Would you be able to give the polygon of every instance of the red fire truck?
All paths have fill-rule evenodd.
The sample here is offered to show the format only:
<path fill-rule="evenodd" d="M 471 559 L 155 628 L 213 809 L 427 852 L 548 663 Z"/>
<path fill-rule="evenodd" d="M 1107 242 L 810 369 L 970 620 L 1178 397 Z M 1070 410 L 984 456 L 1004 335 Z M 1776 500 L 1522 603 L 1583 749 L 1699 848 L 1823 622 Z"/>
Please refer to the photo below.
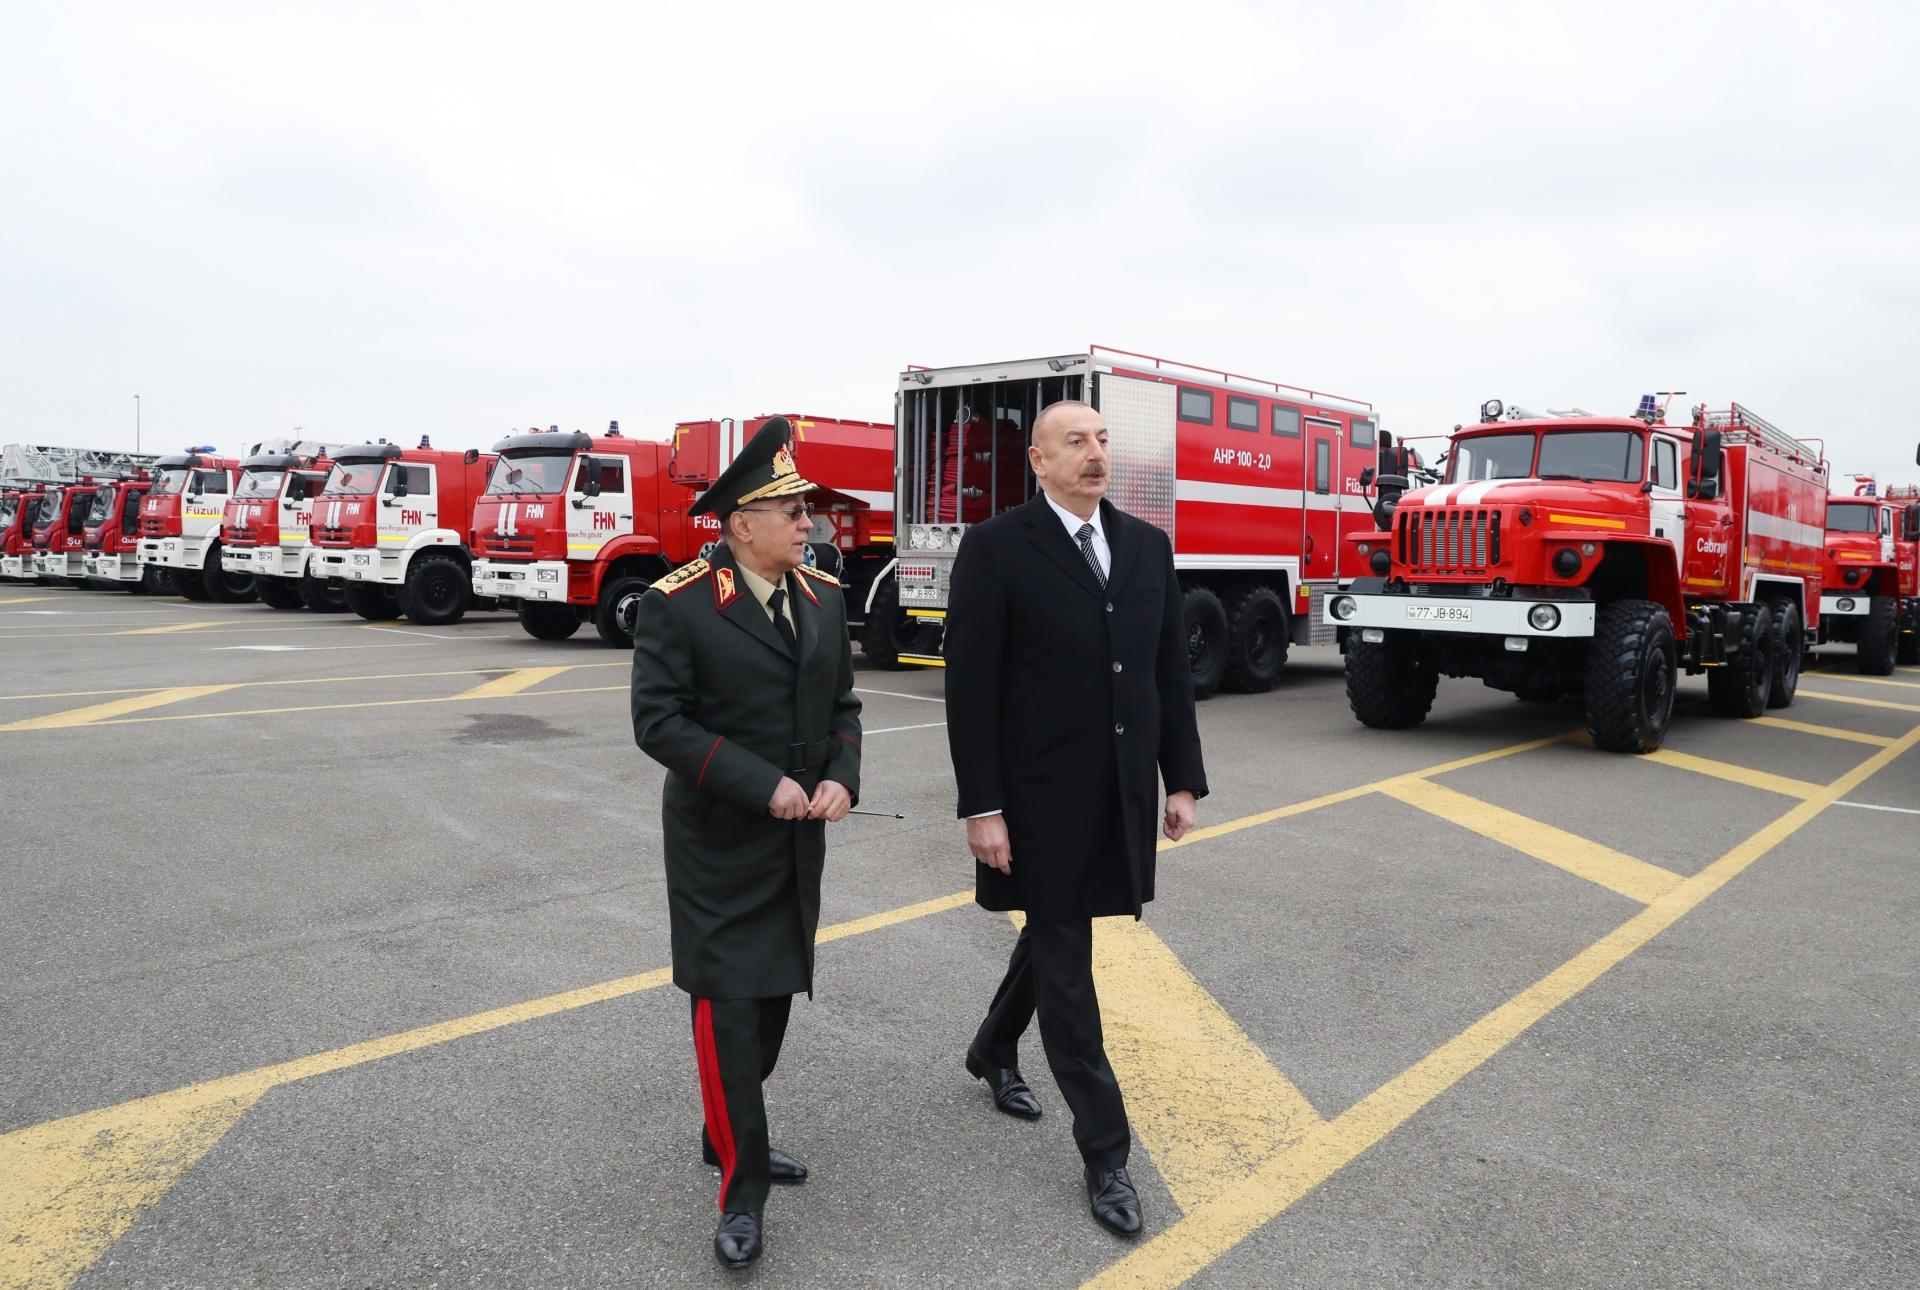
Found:
<path fill-rule="evenodd" d="M 0 578 L 15 581 L 34 580 L 31 533 L 46 491 L 43 486 L 29 484 L 0 494 Z"/>
<path fill-rule="evenodd" d="M 140 502 L 154 481 L 144 470 L 130 476 L 99 486 L 94 492 L 83 528 L 83 569 L 85 577 L 92 582 L 122 587 L 135 594 L 146 594 L 157 581 L 157 569 L 150 578 L 138 563 L 137 555 Z"/>
<path fill-rule="evenodd" d="M 38 579 L 81 585 L 84 578 L 84 526 L 97 484 L 89 478 L 78 483 L 48 487 L 38 510 L 31 533 L 33 572 Z"/>
<path fill-rule="evenodd" d="M 1832 496 L 1828 502 L 1820 619 L 1822 641 L 1844 641 L 1856 644 L 1856 669 L 1864 675 L 1891 675 L 1896 665 L 1920 664 L 1920 487 L 1909 485 L 1891 488 L 1883 495 Z"/>
<path fill-rule="evenodd" d="M 154 482 L 141 504 L 139 563 L 166 571 L 160 577 L 171 576 L 176 590 L 188 600 L 230 602 L 251 600 L 255 593 L 250 576 L 225 571 L 220 557 L 224 503 L 239 475 L 239 461 L 214 455 L 210 445 L 157 459 L 153 464 Z"/>
<path fill-rule="evenodd" d="M 622 436 L 615 421 L 605 436 L 538 431 L 506 437 L 493 447 L 501 456 L 475 513 L 473 592 L 516 606 L 523 628 L 538 639 L 567 639 L 588 621 L 606 643 L 630 649 L 633 614 L 649 583 L 708 548 L 721 532 L 713 516 L 688 517 L 687 508 L 770 416 L 680 423 L 670 444 Z M 791 414 L 798 468 L 817 484 L 813 562 L 841 576 L 859 595 L 891 555 L 892 426 Z"/>
<path fill-rule="evenodd" d="M 347 607 L 371 622 L 405 616 L 418 625 L 444 625 L 458 622 L 472 606 L 470 538 L 475 508 L 496 458 L 489 453 L 434 450 L 424 436 L 419 447 L 408 449 L 384 441 L 345 448 L 333 454 L 333 468 L 312 513 L 311 538 L 316 548 L 310 570 L 316 577 L 343 582 Z"/>
<path fill-rule="evenodd" d="M 1220 688 L 1259 692 L 1275 684 L 1292 644 L 1331 643 L 1335 633 L 1313 612 L 1353 571 L 1342 535 L 1372 525 L 1357 477 L 1392 446 L 1371 403 L 1101 346 L 1082 351 L 996 364 L 910 369 L 899 377 L 896 401 L 900 546 L 897 560 L 871 598 L 868 651 L 906 663 L 940 665 L 941 632 L 954 556 L 968 526 L 1028 500 L 1035 488 L 1024 454 L 1034 420 L 1045 406 L 1062 399 L 1084 400 L 1101 411 L 1113 453 L 1107 496 L 1120 509 L 1159 526 L 1171 536 L 1180 582 L 1195 694 L 1203 698 Z"/>
<path fill-rule="evenodd" d="M 223 567 L 231 573 L 251 575 L 262 602 L 276 609 L 309 609 L 319 612 L 339 612 L 347 609 L 344 588 L 339 582 L 314 576 L 308 569 L 313 553 L 309 532 L 314 505 L 326 482 L 333 462 L 316 452 L 266 452 L 245 457 L 237 487 L 225 507 Z"/>
<path fill-rule="evenodd" d="M 1711 705 L 1724 716 L 1754 717 L 1792 702 L 1806 644 L 1819 625 L 1822 538 L 1828 471 L 1818 448 L 1785 433 L 1737 403 L 1723 413 L 1695 407 L 1692 426 L 1669 426 L 1656 396 L 1646 396 L 1633 417 L 1529 413 L 1488 401 L 1480 424 L 1453 435 L 1443 484 L 1410 491 L 1378 515 L 1379 527 L 1354 543 L 1371 571 L 1326 604 L 1326 621 L 1341 631 L 1349 702 L 1359 721 L 1378 728 L 1409 728 L 1426 719 L 1440 675 L 1471 677 L 1534 701 L 1580 694 L 1593 742 L 1611 751 L 1648 752 L 1661 746 L 1672 714 L 1677 670 L 1707 673 Z"/>

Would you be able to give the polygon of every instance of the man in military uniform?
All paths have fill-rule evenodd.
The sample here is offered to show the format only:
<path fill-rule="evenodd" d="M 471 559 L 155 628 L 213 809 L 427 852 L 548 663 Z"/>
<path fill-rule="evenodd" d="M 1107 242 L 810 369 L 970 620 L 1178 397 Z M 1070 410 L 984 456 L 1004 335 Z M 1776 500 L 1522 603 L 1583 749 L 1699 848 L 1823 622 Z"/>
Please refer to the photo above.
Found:
<path fill-rule="evenodd" d="M 762 1213 L 770 1183 L 804 1183 L 807 1168 L 770 1145 L 761 1085 L 773 1072 L 795 992 L 811 993 L 827 823 L 843 819 L 859 795 L 860 723 L 841 588 L 836 580 L 803 564 L 812 523 L 805 496 L 814 486 L 795 469 L 787 421 L 771 418 L 690 510 L 719 516 L 726 536 L 709 559 L 694 561 L 653 584 L 637 613 L 630 707 L 636 743 L 667 768 L 662 809 L 674 981 L 692 997 L 694 1038 L 705 1117 L 702 1154 L 722 1171 L 715 1253 L 728 1267 L 745 1267 L 762 1252 Z"/>

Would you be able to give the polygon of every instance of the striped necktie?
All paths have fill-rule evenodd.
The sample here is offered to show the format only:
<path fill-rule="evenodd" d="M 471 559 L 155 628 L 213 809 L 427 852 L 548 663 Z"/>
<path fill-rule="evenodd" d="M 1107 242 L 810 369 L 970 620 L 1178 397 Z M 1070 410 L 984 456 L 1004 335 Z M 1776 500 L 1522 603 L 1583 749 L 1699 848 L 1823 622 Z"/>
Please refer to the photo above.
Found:
<path fill-rule="evenodd" d="M 1107 579 L 1092 545 L 1092 538 L 1095 531 L 1092 523 L 1083 523 L 1076 533 L 1081 552 L 1099 586 L 1103 589 L 1107 586 Z"/>

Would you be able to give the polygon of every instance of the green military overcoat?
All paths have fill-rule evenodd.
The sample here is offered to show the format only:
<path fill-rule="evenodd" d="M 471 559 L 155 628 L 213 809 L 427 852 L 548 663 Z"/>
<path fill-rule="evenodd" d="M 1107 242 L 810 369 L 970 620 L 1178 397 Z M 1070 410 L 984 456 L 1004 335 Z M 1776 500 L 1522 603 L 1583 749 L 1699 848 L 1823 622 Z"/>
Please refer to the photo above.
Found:
<path fill-rule="evenodd" d="M 807 568 L 786 577 L 798 648 L 797 660 L 741 577 L 734 557 L 723 542 L 708 561 L 695 561 L 654 584 L 637 613 L 631 685 L 631 714 L 637 746 L 666 767 L 662 819 L 674 982 L 695 997 L 728 999 L 811 992 L 825 848 L 824 820 L 780 821 L 767 806 L 784 772 L 810 795 L 823 778 L 838 781 L 858 802 L 861 730 L 842 592 L 837 580 Z"/>

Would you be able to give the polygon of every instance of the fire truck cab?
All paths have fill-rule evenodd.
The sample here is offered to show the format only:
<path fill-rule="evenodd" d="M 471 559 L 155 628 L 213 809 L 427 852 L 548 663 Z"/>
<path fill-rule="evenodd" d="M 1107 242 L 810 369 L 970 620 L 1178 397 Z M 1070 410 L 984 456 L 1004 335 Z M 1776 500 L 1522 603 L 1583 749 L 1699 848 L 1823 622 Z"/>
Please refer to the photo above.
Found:
<path fill-rule="evenodd" d="M 36 577 L 79 584 L 85 577 L 84 527 L 97 485 L 90 479 L 79 483 L 55 486 L 47 489 L 32 529 L 33 571 Z"/>
<path fill-rule="evenodd" d="M 83 573 L 90 580 L 121 586 L 135 594 L 144 594 L 151 586 L 137 560 L 140 504 L 153 481 L 143 470 L 134 476 L 101 485 L 94 492 L 84 524 Z"/>
<path fill-rule="evenodd" d="M 652 582 L 694 555 L 703 539 L 684 514 L 693 496 L 669 476 L 672 451 L 666 443 L 623 436 L 615 420 L 603 436 L 553 431 L 510 435 L 493 445 L 497 458 L 474 510 L 472 592 L 515 608 L 524 631 L 541 640 L 565 640 L 590 620 L 603 642 L 629 649 L 637 604 Z"/>
<path fill-rule="evenodd" d="M 276 609 L 308 608 L 320 612 L 340 612 L 347 608 L 342 585 L 314 576 L 308 571 L 313 552 L 309 532 L 315 502 L 324 487 L 332 462 L 322 454 L 280 452 L 255 454 L 244 459 L 239 480 L 225 509 L 223 567 L 231 573 L 251 575 L 262 602 Z"/>
<path fill-rule="evenodd" d="M 178 592 L 189 600 L 231 602 L 250 600 L 255 594 L 250 576 L 225 571 L 220 558 L 224 504 L 239 476 L 239 462 L 213 455 L 212 447 L 199 447 L 185 453 L 161 457 L 153 463 L 154 482 L 141 504 L 139 563 L 168 571 Z"/>
<path fill-rule="evenodd" d="M 1372 526 L 1359 481 L 1363 469 L 1378 470 L 1386 438 L 1371 403 L 1101 346 L 1083 351 L 1000 364 L 910 369 L 899 376 L 896 396 L 898 560 L 873 597 L 868 630 L 885 659 L 890 651 L 902 663 L 939 665 L 951 569 L 968 527 L 1028 500 L 1036 489 L 1025 455 L 1034 421 L 1047 405 L 1063 399 L 1083 400 L 1099 411 L 1108 430 L 1111 462 L 1107 496 L 1119 509 L 1162 528 L 1172 539 L 1196 698 L 1217 690 L 1264 691 L 1276 682 L 1292 644 L 1332 643 L 1335 632 L 1312 611 L 1356 571 L 1346 534 Z"/>
<path fill-rule="evenodd" d="M 8 491 L 0 495 L 0 577 L 10 580 L 31 580 L 35 577 L 32 561 L 33 550 L 31 536 L 45 492 L 40 486 L 34 485 Z"/>
<path fill-rule="evenodd" d="M 1910 485 L 1890 488 L 1885 495 L 1832 496 L 1827 505 L 1820 641 L 1852 642 L 1856 647 L 1855 667 L 1862 675 L 1889 676 L 1897 665 L 1920 665 L 1920 487 Z"/>
<path fill-rule="evenodd" d="M 1630 417 L 1529 413 L 1488 401 L 1479 425 L 1455 432 L 1442 484 L 1409 492 L 1378 515 L 1378 528 L 1355 543 L 1370 571 L 1326 605 L 1325 618 L 1342 636 L 1349 702 L 1358 720 L 1372 727 L 1409 728 L 1426 719 L 1440 676 L 1471 677 L 1534 702 L 1579 695 L 1595 745 L 1614 751 L 1649 752 L 1661 746 L 1671 717 L 1677 672 L 1707 673 L 1712 707 L 1725 716 L 1754 717 L 1792 702 L 1806 645 L 1820 622 L 1820 555 L 1828 469 L 1818 449 L 1781 431 L 1737 403 L 1724 413 L 1697 406 L 1691 426 L 1669 426 L 1653 395 Z"/>
<path fill-rule="evenodd" d="M 418 625 L 444 625 L 458 622 L 472 606 L 470 537 L 474 510 L 496 458 L 491 454 L 434 450 L 424 436 L 419 447 L 408 449 L 385 442 L 352 446 L 336 452 L 326 485 L 313 510 L 311 536 L 316 549 L 310 569 L 315 576 L 343 583 L 347 607 L 371 622 L 405 616 Z"/>

